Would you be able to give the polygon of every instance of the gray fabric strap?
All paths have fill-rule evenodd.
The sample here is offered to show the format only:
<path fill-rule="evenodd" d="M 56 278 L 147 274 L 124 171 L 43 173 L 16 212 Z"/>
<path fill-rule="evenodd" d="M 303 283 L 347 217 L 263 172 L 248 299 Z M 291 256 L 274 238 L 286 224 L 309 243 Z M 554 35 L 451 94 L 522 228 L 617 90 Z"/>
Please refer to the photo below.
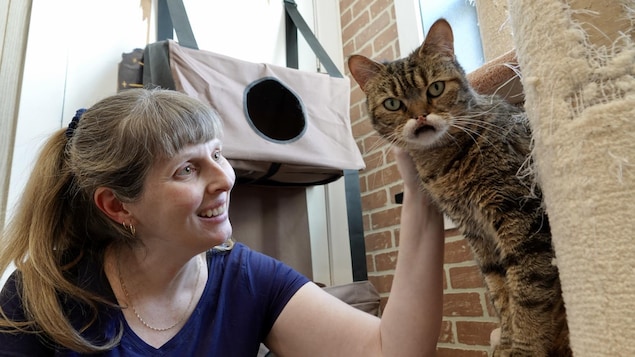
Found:
<path fill-rule="evenodd" d="M 175 31 L 180 45 L 187 48 L 199 49 L 194 35 L 182 0 L 158 0 L 158 5 L 159 19 L 157 29 L 157 39 L 159 40 L 172 39 L 172 31 Z M 166 11 L 170 15 L 166 17 Z"/>
<path fill-rule="evenodd" d="M 295 26 L 300 32 L 325 68 L 328 74 L 333 77 L 343 78 L 343 76 L 337 67 L 328 55 L 311 30 L 308 26 L 304 19 L 297 9 L 297 4 L 292 0 L 284 0 L 285 10 Z"/>
<path fill-rule="evenodd" d="M 143 81 L 144 87 L 149 88 L 153 88 L 160 87 L 164 89 L 169 89 L 174 90 L 176 87 L 170 69 L 168 52 L 169 53 L 167 41 L 161 41 L 147 45 L 144 52 L 144 58 Z"/>

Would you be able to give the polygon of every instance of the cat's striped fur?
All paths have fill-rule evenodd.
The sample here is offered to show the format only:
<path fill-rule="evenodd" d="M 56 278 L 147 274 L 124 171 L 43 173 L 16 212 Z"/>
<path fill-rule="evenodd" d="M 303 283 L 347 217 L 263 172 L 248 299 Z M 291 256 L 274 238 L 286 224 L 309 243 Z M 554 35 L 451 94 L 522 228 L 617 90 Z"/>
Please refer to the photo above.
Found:
<path fill-rule="evenodd" d="M 375 130 L 392 143 L 408 150 L 417 167 L 423 187 L 437 203 L 441 210 L 457 223 L 473 250 L 475 258 L 482 272 L 494 305 L 501 318 L 501 340 L 493 356 L 571 356 L 565 312 L 547 215 L 542 203 L 542 195 L 531 169 L 531 131 L 523 111 L 496 97 L 479 95 L 470 87 L 463 70 L 455 59 L 452 30 L 446 20 L 439 20 L 430 29 L 423 44 L 408 57 L 388 63 L 379 63 L 355 54 L 348 60 L 351 74 L 366 94 L 368 110 Z"/>

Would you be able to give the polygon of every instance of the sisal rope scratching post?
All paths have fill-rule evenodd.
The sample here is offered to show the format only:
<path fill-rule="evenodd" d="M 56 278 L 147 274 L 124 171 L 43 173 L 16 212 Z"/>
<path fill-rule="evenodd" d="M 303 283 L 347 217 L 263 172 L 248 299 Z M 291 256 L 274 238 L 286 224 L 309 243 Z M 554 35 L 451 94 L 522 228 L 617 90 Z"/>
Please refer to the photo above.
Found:
<path fill-rule="evenodd" d="M 633 0 L 594 1 L 586 0 L 508 0 L 516 53 L 522 72 L 526 109 L 532 125 L 535 143 L 534 156 L 538 178 L 542 186 L 549 215 L 571 333 L 571 344 L 575 356 L 635 356 L 635 198 L 635 45 L 633 40 L 635 4 Z"/>

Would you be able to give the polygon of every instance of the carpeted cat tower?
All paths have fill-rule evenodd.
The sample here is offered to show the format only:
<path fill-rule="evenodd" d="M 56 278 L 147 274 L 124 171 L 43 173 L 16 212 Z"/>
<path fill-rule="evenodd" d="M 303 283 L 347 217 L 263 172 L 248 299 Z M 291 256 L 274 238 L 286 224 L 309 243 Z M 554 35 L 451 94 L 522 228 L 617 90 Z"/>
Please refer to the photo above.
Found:
<path fill-rule="evenodd" d="M 508 8 L 514 44 L 521 70 L 527 111 L 534 131 L 536 170 L 545 195 L 545 202 L 549 214 L 570 328 L 572 348 L 575 356 L 635 356 L 635 40 L 635 1 L 619 0 L 604 1 L 582 0 L 509 0 Z"/>

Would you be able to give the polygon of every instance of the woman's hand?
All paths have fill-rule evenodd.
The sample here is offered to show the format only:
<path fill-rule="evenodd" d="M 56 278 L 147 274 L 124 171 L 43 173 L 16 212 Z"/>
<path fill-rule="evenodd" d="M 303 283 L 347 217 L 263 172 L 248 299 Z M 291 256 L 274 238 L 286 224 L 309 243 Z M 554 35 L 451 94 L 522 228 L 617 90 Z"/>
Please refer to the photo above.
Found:
<path fill-rule="evenodd" d="M 409 153 L 399 147 L 393 146 L 392 151 L 394 156 L 401 176 L 404 182 L 404 185 L 410 188 L 418 188 L 420 183 L 420 179 L 418 174 L 414 163 Z"/>

